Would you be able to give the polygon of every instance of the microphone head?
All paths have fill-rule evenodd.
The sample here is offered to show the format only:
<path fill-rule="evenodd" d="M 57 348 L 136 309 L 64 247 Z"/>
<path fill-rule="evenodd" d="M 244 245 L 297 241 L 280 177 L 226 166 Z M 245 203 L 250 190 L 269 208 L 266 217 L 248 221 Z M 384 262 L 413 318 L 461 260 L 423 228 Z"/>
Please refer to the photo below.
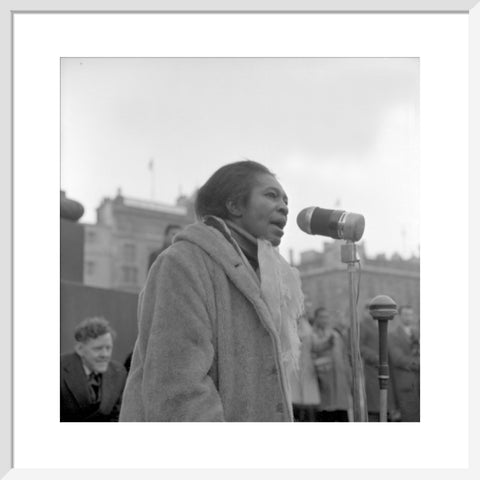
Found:
<path fill-rule="evenodd" d="M 364 232 L 365 226 L 365 219 L 363 215 L 355 213 L 346 212 L 343 229 L 343 234 L 342 238 L 355 242 L 361 239 Z"/>
<path fill-rule="evenodd" d="M 308 234 L 326 236 L 335 239 L 342 239 L 355 242 L 359 240 L 363 234 L 365 226 L 365 219 L 362 215 L 341 210 L 331 210 L 318 207 L 307 207 L 300 212 L 297 217 L 297 224 L 301 230 Z"/>
<path fill-rule="evenodd" d="M 397 305 L 393 299 L 388 296 L 384 295 L 378 295 L 371 300 L 368 307 L 371 315 L 375 320 L 392 320 L 397 313 Z"/>
<path fill-rule="evenodd" d="M 313 212 L 314 211 L 316 207 L 307 207 L 302 210 L 297 216 L 297 224 L 300 229 L 304 232 L 308 234 L 312 234 L 311 227 L 311 219 Z"/>

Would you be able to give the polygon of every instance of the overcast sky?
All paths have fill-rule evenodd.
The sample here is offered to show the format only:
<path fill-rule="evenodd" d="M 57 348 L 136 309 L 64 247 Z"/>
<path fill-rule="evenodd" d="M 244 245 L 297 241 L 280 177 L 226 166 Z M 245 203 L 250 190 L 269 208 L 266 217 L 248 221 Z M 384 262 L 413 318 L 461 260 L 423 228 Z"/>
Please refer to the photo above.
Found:
<path fill-rule="evenodd" d="M 297 259 L 300 251 L 323 248 L 323 238 L 306 235 L 296 227 L 296 215 L 304 207 L 338 208 L 363 214 L 367 220 L 363 240 L 368 255 L 397 252 L 406 257 L 419 253 L 419 64 L 417 59 L 283 58 L 152 58 L 136 59 L 68 58 L 62 60 L 61 186 L 68 196 L 82 203 L 86 210 L 81 222 L 95 223 L 95 209 L 103 197 L 114 197 L 119 187 L 125 196 L 173 204 L 180 192 L 189 195 L 221 165 L 246 158 L 263 163 L 276 174 L 290 198 L 290 215 L 280 249 L 286 258 L 291 247 Z M 153 157 L 155 166 L 153 173 L 147 167 Z"/>

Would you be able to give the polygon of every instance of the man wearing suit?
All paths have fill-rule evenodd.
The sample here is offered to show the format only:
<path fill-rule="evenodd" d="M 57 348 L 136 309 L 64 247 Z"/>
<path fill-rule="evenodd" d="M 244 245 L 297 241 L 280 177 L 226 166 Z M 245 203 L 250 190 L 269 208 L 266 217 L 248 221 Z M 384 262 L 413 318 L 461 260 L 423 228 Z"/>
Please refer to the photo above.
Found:
<path fill-rule="evenodd" d="M 391 376 L 393 387 L 395 391 L 397 403 L 400 411 L 402 422 L 420 422 L 420 362 L 419 333 L 418 326 L 415 322 L 413 308 L 408 305 L 399 308 L 399 318 L 395 322 L 390 331 L 388 340 L 390 356 Z"/>
<path fill-rule="evenodd" d="M 114 333 L 106 320 L 98 317 L 84 319 L 76 328 L 74 335 L 76 343 L 73 353 L 66 354 L 61 356 L 60 387 L 60 421 L 65 422 L 103 422 L 118 421 L 121 401 L 127 374 L 125 369 L 121 364 L 111 360 L 113 345 Z"/>

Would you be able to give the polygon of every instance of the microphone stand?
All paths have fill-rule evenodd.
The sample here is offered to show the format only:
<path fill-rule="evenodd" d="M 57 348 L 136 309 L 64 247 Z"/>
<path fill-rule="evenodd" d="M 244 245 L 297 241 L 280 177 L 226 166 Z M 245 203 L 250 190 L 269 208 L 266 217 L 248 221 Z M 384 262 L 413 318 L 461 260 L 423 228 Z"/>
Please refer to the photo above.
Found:
<path fill-rule="evenodd" d="M 369 311 L 373 319 L 378 320 L 379 338 L 379 362 L 378 369 L 380 412 L 380 422 L 387 422 L 388 401 L 387 397 L 389 378 L 388 351 L 388 321 L 393 319 L 397 312 L 397 304 L 389 297 L 385 295 L 379 295 L 371 300 L 369 307 Z"/>
<path fill-rule="evenodd" d="M 368 417 L 365 390 L 365 383 L 362 360 L 360 353 L 360 339 L 356 305 L 357 301 L 355 291 L 354 277 L 357 270 L 357 264 L 359 264 L 359 258 L 356 245 L 353 241 L 348 240 L 345 244 L 341 245 L 341 261 L 347 265 L 347 271 L 349 292 L 350 330 L 350 347 L 352 367 L 352 387 L 353 409 L 353 418 L 354 422 L 368 422 Z"/>

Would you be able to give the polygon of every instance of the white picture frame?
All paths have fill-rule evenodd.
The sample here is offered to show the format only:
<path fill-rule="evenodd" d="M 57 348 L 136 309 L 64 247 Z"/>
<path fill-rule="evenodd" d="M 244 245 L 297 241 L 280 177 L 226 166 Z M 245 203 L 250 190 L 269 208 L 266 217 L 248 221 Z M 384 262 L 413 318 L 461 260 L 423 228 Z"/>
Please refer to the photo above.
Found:
<path fill-rule="evenodd" d="M 480 152 L 477 132 L 479 127 L 479 83 L 480 7 L 476 5 L 478 0 L 433 2 L 419 0 L 411 3 L 396 1 L 385 2 L 363 1 L 359 2 L 335 1 L 271 2 L 259 1 L 246 5 L 239 2 L 229 2 L 228 8 L 219 1 L 204 2 L 201 8 L 193 2 L 154 1 L 117 2 L 114 10 L 108 2 L 100 1 L 89 4 L 82 2 L 69 2 L 68 7 L 61 2 L 44 0 L 29 11 L 19 2 L 9 2 L 1 8 L 2 23 L 6 28 L 2 30 L 6 42 L 2 42 L 3 64 L 11 74 L 2 76 L 2 104 L 6 107 L 1 110 L 2 125 L 1 129 L 3 160 L 0 164 L 2 221 L 8 226 L 1 241 L 1 264 L 7 266 L 0 271 L 2 298 L 1 307 L 0 338 L 3 343 L 0 356 L 0 364 L 2 384 L 7 387 L 0 399 L 0 475 L 6 474 L 5 478 L 74 478 L 86 475 L 76 468 L 65 470 L 52 465 L 48 469 L 22 464 L 22 469 L 15 467 L 13 447 L 15 433 L 13 387 L 15 380 L 13 373 L 13 337 L 15 330 L 15 316 L 13 283 L 18 272 L 13 260 L 17 243 L 11 227 L 15 221 L 13 210 L 12 176 L 16 153 L 13 149 L 13 119 L 17 107 L 12 100 L 12 86 L 16 85 L 12 73 L 14 45 L 12 28 L 17 17 L 28 14 L 37 16 L 66 13 L 70 15 L 80 15 L 90 12 L 101 12 L 98 17 L 121 10 L 138 13 L 158 14 L 162 12 L 195 12 L 198 16 L 207 11 L 213 15 L 229 11 L 228 15 L 237 15 L 254 11 L 261 15 L 283 11 L 282 15 L 304 12 L 313 15 L 338 13 L 356 15 L 388 13 L 401 16 L 407 13 L 458 15 L 466 17 L 469 25 L 470 107 L 468 145 L 460 145 L 462 151 L 470 147 L 470 217 L 463 211 L 461 218 L 474 228 L 461 227 L 461 235 L 457 234 L 455 219 L 451 220 L 451 234 L 448 222 L 444 224 L 450 246 L 460 237 L 463 245 L 466 241 L 466 231 L 470 231 L 470 245 L 474 246 L 478 237 L 478 229 L 475 225 L 475 199 L 478 195 L 475 190 L 479 166 L 473 160 Z M 467 475 L 473 477 L 478 469 L 473 448 L 478 436 L 478 415 L 475 411 L 475 406 L 478 402 L 478 388 L 470 380 L 470 420 L 469 439 L 452 439 L 449 432 L 443 430 L 443 418 L 438 418 L 438 434 L 444 436 L 449 443 L 462 442 L 468 445 L 472 454 L 467 464 L 460 462 L 455 476 Z M 472 295 L 461 297 L 469 301 L 470 313 L 469 331 L 470 363 L 462 361 L 459 366 L 466 376 L 470 364 L 470 379 L 476 378 L 474 365 L 478 364 L 478 355 L 474 340 L 479 329 L 473 317 L 476 279 L 472 268 L 466 283 Z M 111 470 L 103 468 L 87 471 L 91 478 L 121 478 L 134 475 L 140 478 L 155 478 L 160 474 L 154 470 Z M 204 469 L 217 468 L 212 458 L 209 466 L 203 466 L 204 470 L 184 470 L 183 474 L 212 476 L 234 475 L 238 473 Z M 369 469 L 357 469 L 354 474 L 371 477 L 396 474 L 377 469 L 373 463 Z M 294 475 L 307 477 L 322 474 L 311 470 L 302 470 L 302 462 L 299 458 Z M 456 305 L 458 310 L 445 312 L 449 315 L 467 312 L 467 305 L 448 302 L 449 307 Z M 261 475 L 292 475 L 288 471 L 258 470 Z M 478 253 L 471 247 L 468 265 L 478 265 Z M 348 469 L 329 470 L 328 475 L 349 475 Z M 36 320 L 43 323 L 49 320 L 40 307 Z M 371 444 L 372 453 L 380 446 L 381 435 L 378 431 L 379 445 Z M 413 470 L 412 475 L 425 475 L 425 470 Z M 434 258 L 442 266 L 447 262 L 447 258 Z M 176 475 L 183 472 L 165 471 L 161 475 Z M 436 476 L 448 475 L 448 470 L 434 472 Z M 136 433 L 131 429 L 124 428 L 126 442 L 129 433 Z M 58 199 L 58 190 L 45 196 Z M 175 468 L 190 467 L 179 462 Z M 43 363 L 41 358 L 35 358 L 40 364 L 40 373 Z M 273 460 L 267 468 L 272 469 L 276 467 Z M 446 96 L 453 96 L 455 92 L 445 91 Z M 61 56 L 74 55 L 70 52 L 64 51 Z M 89 52 L 80 54 L 87 56 L 95 53 Z M 32 36 L 28 41 L 35 42 L 36 38 Z M 31 263 L 35 266 L 35 259 L 32 255 Z M 102 427 L 95 424 L 95 431 Z M 467 207 L 461 201 L 459 207 Z M 406 451 L 398 455 L 409 453 L 406 445 Z M 446 53 L 438 50 L 439 56 Z M 55 348 L 57 339 L 50 348 Z M 449 201 L 455 203 L 456 197 Z M 407 473 L 400 471 L 399 476 Z M 28 300 L 28 291 L 24 294 Z M 37 426 L 31 425 L 33 431 Z"/>

